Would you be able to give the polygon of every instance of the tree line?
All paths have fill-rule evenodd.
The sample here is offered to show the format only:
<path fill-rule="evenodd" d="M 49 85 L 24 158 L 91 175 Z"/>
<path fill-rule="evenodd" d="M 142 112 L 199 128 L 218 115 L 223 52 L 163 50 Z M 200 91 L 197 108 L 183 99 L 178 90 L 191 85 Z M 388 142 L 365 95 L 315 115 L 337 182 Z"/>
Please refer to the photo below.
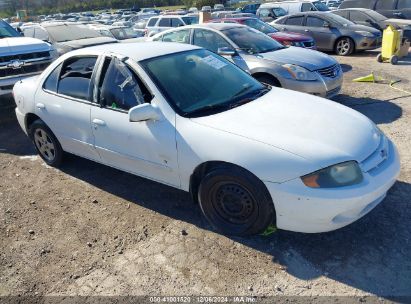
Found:
<path fill-rule="evenodd" d="M 17 10 L 27 10 L 30 15 L 45 15 L 57 13 L 79 12 L 109 9 L 122 9 L 135 7 L 139 8 L 146 7 L 178 6 L 179 5 L 188 7 L 195 6 L 200 7 L 204 5 L 213 5 L 217 3 L 221 3 L 225 0 L 3 0 L 3 15 L 14 16 Z"/>

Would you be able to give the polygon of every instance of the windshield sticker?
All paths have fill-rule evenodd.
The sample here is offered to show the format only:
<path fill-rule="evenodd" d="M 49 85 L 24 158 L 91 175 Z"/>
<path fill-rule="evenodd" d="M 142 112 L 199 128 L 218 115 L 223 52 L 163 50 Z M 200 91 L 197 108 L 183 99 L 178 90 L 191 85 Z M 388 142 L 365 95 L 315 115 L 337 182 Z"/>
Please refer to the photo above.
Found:
<path fill-rule="evenodd" d="M 210 55 L 201 59 L 203 62 L 216 69 L 217 70 L 218 70 L 226 66 L 227 64 L 211 55 Z"/>

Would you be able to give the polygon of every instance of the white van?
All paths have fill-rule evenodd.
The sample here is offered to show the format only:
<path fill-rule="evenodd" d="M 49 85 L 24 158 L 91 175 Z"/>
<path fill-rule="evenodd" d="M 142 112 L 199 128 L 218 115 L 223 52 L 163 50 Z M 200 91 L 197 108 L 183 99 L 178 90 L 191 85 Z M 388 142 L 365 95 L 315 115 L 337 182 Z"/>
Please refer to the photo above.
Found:
<path fill-rule="evenodd" d="M 289 1 L 282 1 L 266 3 L 261 4 L 258 10 L 260 12 L 265 9 L 270 9 L 274 8 L 278 9 L 282 9 L 288 14 L 293 14 L 302 12 L 313 11 L 329 11 L 329 8 L 325 4 L 318 0 L 291 0 Z M 268 22 L 273 20 L 263 20 Z M 273 16 L 274 21 L 276 16 Z M 258 11 L 257 14 L 259 15 Z"/>

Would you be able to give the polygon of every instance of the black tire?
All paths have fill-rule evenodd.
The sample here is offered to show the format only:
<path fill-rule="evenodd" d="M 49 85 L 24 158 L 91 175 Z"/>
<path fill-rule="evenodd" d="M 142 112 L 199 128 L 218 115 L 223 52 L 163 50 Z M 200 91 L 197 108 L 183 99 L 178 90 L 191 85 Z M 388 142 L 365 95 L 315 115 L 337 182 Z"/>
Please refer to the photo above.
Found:
<path fill-rule="evenodd" d="M 38 119 L 32 123 L 29 129 L 29 134 L 34 144 L 37 151 L 40 156 L 48 165 L 53 167 L 57 167 L 61 164 L 63 156 L 63 151 L 61 146 L 59 142 L 53 133 L 48 127 L 42 120 Z"/>
<path fill-rule="evenodd" d="M 394 55 L 390 58 L 390 62 L 392 65 L 396 65 L 398 62 L 398 56 Z"/>
<path fill-rule="evenodd" d="M 231 235 L 244 236 L 257 234 L 263 232 L 275 219 L 275 209 L 270 195 L 264 184 L 257 178 L 246 170 L 235 167 L 219 167 L 211 171 L 205 175 L 200 184 L 198 192 L 198 199 L 204 215 L 213 227 L 225 234 Z"/>
<path fill-rule="evenodd" d="M 377 62 L 382 63 L 383 62 L 383 58 L 381 53 L 379 54 L 378 54 L 377 58 Z"/>
<path fill-rule="evenodd" d="M 269 86 L 276 87 L 281 87 L 281 85 L 279 81 L 275 78 L 273 76 L 267 75 L 257 75 L 253 77 L 256 79 L 260 82 L 264 84 L 271 85 Z"/>
<path fill-rule="evenodd" d="M 347 56 L 352 54 L 354 50 L 355 46 L 354 42 L 351 38 L 347 37 L 342 37 L 336 41 L 335 48 L 335 53 L 338 55 L 343 56 Z"/>

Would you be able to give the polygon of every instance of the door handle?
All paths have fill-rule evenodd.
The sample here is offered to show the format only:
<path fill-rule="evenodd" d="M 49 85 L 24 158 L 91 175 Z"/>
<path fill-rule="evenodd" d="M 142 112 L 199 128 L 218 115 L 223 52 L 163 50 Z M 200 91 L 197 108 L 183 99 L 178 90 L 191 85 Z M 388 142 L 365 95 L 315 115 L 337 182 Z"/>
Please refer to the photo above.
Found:
<path fill-rule="evenodd" d="M 93 121 L 92 121 L 95 126 L 95 127 L 100 126 L 104 126 L 106 125 L 105 121 L 98 119 L 93 119 Z"/>
<path fill-rule="evenodd" d="M 45 109 L 46 108 L 44 104 L 42 103 L 37 103 L 36 106 L 38 109 Z"/>
<path fill-rule="evenodd" d="M 309 32 L 309 30 L 307 29 L 303 30 L 306 32 Z"/>

